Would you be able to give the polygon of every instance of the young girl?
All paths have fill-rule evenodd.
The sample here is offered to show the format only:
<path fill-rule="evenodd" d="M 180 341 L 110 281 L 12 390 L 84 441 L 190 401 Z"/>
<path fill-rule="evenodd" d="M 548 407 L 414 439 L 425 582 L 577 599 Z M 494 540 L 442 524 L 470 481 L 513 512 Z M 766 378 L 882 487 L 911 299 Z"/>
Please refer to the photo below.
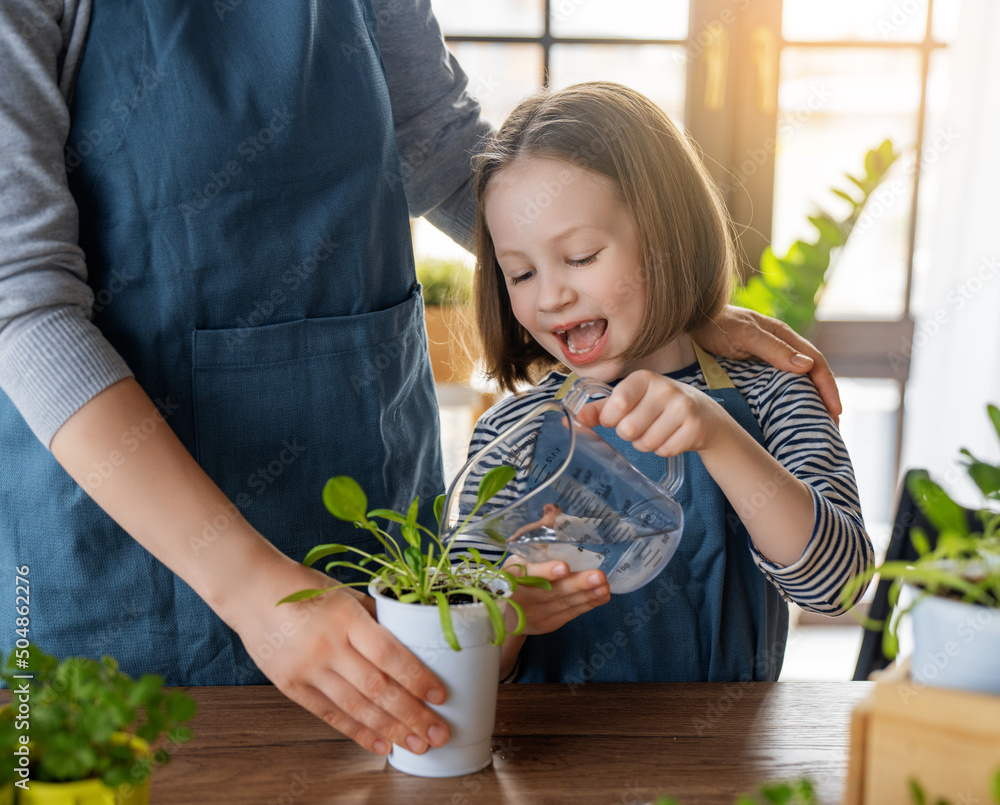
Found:
<path fill-rule="evenodd" d="M 583 409 L 588 422 L 648 477 L 659 479 L 667 457 L 684 453 L 685 482 L 678 496 L 685 512 L 684 533 L 675 557 L 660 575 L 635 592 L 610 597 L 606 576 L 596 569 L 571 572 L 562 560 L 528 564 L 526 571 L 553 579 L 552 592 L 522 588 L 516 593 L 528 616 L 527 639 L 508 639 L 504 647 L 503 674 L 530 682 L 776 680 L 781 669 L 788 624 L 786 599 L 827 615 L 844 611 L 838 595 L 844 583 L 872 563 L 871 544 L 863 526 L 852 467 L 838 432 L 809 379 L 764 364 L 715 359 L 695 346 L 688 333 L 715 316 L 728 300 L 735 259 L 724 207 L 691 144 L 652 102 L 624 85 L 590 83 L 535 95 L 518 106 L 477 159 L 477 316 L 488 373 L 511 392 L 527 381 L 538 385 L 491 408 L 476 425 L 470 456 L 541 401 L 562 395 L 575 374 L 614 384 L 612 395 Z M 527 563 L 512 555 L 505 566 Z"/>

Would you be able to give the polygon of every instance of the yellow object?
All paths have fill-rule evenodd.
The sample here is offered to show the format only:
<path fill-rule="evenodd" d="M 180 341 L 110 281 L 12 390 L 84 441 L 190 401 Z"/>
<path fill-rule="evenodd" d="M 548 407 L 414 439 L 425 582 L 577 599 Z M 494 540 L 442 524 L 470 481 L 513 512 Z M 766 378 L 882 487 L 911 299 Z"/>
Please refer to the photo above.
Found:
<path fill-rule="evenodd" d="M 149 777 L 145 782 L 137 786 L 127 784 L 119 786 L 117 790 L 110 788 L 98 779 L 58 783 L 30 781 L 27 789 L 16 789 L 17 805 L 149 805 L 150 800 L 149 787 Z"/>

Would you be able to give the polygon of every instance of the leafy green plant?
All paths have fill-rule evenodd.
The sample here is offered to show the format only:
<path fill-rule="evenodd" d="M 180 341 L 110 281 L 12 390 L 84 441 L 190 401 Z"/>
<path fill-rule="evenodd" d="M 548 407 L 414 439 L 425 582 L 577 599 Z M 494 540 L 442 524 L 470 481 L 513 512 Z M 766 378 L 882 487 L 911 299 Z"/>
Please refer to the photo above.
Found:
<path fill-rule="evenodd" d="M 105 655 L 100 661 L 76 656 L 60 661 L 33 645 L 12 652 L 0 672 L 0 677 L 13 692 L 12 702 L 0 710 L 0 785 L 23 775 L 22 758 L 26 759 L 28 778 L 39 781 L 62 782 L 99 778 L 111 788 L 124 784 L 139 785 L 147 779 L 155 766 L 168 762 L 170 755 L 167 744 L 179 744 L 190 740 L 192 732 L 185 724 L 196 714 L 196 702 L 183 691 L 163 691 L 163 677 L 147 674 L 136 680 L 119 670 L 116 660 Z M 27 659 L 27 668 L 18 666 Z M 21 740 L 26 734 L 28 743 Z"/>
<path fill-rule="evenodd" d="M 833 188 L 831 192 L 850 203 L 851 209 L 847 216 L 839 220 L 822 210 L 808 219 L 818 232 L 813 242 L 795 240 L 784 257 L 778 257 L 769 246 L 760 257 L 760 271 L 734 290 L 733 303 L 784 321 L 801 334 L 808 335 L 815 322 L 816 310 L 832 268 L 835 253 L 845 245 L 871 195 L 884 179 L 890 167 L 900 155 L 888 139 L 867 153 L 864 160 L 864 175 L 860 178 L 849 173 L 845 176 L 860 194 L 856 196 L 844 190 Z"/>
<path fill-rule="evenodd" d="M 962 449 L 966 471 L 983 495 L 984 505 L 975 511 L 975 517 L 981 524 L 981 530 L 970 529 L 966 511 L 925 474 L 914 475 L 908 487 L 917 504 L 938 532 L 937 545 L 932 551 L 927 534 L 920 528 L 911 528 L 910 539 L 918 554 L 916 561 L 891 561 L 870 569 L 849 582 L 841 596 L 848 601 L 860 587 L 866 585 L 875 574 L 893 581 L 889 589 L 889 602 L 895 613 L 890 623 L 865 620 L 866 628 L 883 630 L 883 648 L 887 657 L 894 657 L 898 651 L 898 619 L 913 607 L 896 608 L 903 584 L 908 584 L 920 589 L 923 595 L 938 595 L 1000 609 L 1000 466 L 979 460 L 968 449 Z M 987 406 L 987 412 L 1000 442 L 1000 410 L 993 404 Z"/>
<path fill-rule="evenodd" d="M 438 524 L 437 534 L 417 522 L 419 498 L 415 498 L 405 515 L 389 509 L 367 510 L 367 497 L 357 482 L 348 476 L 330 478 L 323 489 L 323 502 L 332 515 L 371 533 L 385 550 L 380 553 L 369 553 L 357 547 L 334 543 L 315 546 L 302 562 L 310 566 L 327 557 L 347 553 L 361 557 L 358 561 L 339 559 L 327 563 L 325 569 L 328 573 L 335 568 L 348 568 L 366 573 L 400 602 L 437 606 L 440 614 L 442 629 L 449 646 L 457 651 L 460 647 L 451 621 L 450 604 L 478 601 L 486 606 L 494 628 L 494 646 L 502 643 L 508 633 L 498 601 L 505 600 L 517 615 L 517 625 L 510 634 L 520 634 L 526 622 L 521 606 L 505 596 L 521 585 L 552 589 L 547 579 L 531 576 L 515 576 L 501 568 L 499 563 L 484 559 L 474 547 L 453 563 L 450 551 L 454 537 L 458 536 L 481 506 L 502 489 L 515 476 L 514 468 L 504 465 L 492 469 L 480 480 L 475 507 L 446 542 L 441 521 L 445 495 L 435 499 L 434 509 Z M 320 589 L 304 589 L 281 599 L 278 604 L 311 599 L 342 586 L 368 586 L 362 581 Z M 398 524 L 402 541 L 380 527 L 374 518 Z M 494 586 L 500 580 L 504 589 Z"/>
<path fill-rule="evenodd" d="M 792 782 L 782 782 L 764 783 L 759 786 L 756 795 L 740 795 L 734 801 L 734 805 L 816 805 L 813 782 L 806 777 Z M 677 800 L 667 797 L 660 797 L 655 800 L 654 805 L 679 805 Z"/>
<path fill-rule="evenodd" d="M 416 276 L 422 287 L 422 293 L 425 305 L 432 306 L 465 305 L 471 300 L 472 288 L 472 272 L 459 261 L 434 258 L 423 258 L 416 264 Z"/>
<path fill-rule="evenodd" d="M 911 801 L 916 805 L 927 805 L 928 801 L 927 797 L 922 787 L 916 779 L 912 778 L 909 781 L 909 786 L 911 797 Z M 991 790 L 992 798 L 996 803 L 1000 803 L 1000 769 L 998 769 L 991 782 Z M 934 805 L 952 805 L 949 801 L 943 798 L 934 799 Z"/>

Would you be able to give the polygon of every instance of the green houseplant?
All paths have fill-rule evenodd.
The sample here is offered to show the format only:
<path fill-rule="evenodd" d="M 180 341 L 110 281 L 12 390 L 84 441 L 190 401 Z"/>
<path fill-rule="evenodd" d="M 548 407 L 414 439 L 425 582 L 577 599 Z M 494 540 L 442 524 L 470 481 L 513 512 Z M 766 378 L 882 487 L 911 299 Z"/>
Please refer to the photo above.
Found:
<path fill-rule="evenodd" d="M 393 745 L 388 762 L 402 771 L 421 776 L 454 776 L 479 770 L 491 762 L 490 742 L 495 714 L 496 692 L 499 680 L 500 646 L 507 634 L 504 607 L 510 607 L 518 617 L 511 634 L 518 634 L 524 629 L 524 611 L 509 595 L 520 584 L 550 589 L 548 580 L 530 576 L 515 576 L 471 549 L 462 557 L 451 556 L 452 537 L 457 536 L 480 507 L 515 477 L 513 467 L 499 466 L 484 475 L 478 487 L 476 505 L 455 532 L 445 535 L 442 520 L 444 496 L 436 498 L 434 508 L 438 523 L 437 534 L 417 522 L 419 498 L 415 499 L 405 514 L 386 509 L 368 510 L 367 497 L 356 481 L 344 475 L 329 479 L 323 490 L 323 502 L 332 515 L 370 533 L 384 549 L 376 553 L 338 543 L 315 546 L 302 561 L 309 566 L 329 557 L 353 554 L 356 560 L 337 558 L 324 565 L 327 572 L 343 567 L 364 573 L 370 581 L 350 582 L 351 587 L 365 585 L 376 602 L 378 621 L 440 677 L 448 693 L 446 704 L 433 706 L 451 728 L 450 741 L 419 756 Z M 338 585 L 329 588 L 301 590 L 282 599 L 278 605 L 321 596 Z M 379 519 L 398 526 L 399 539 L 377 523 Z"/>
<path fill-rule="evenodd" d="M 766 247 L 760 258 L 760 273 L 750 277 L 745 284 L 734 289 L 733 303 L 784 321 L 798 333 L 808 336 L 815 325 L 817 308 L 834 263 L 858 222 L 867 203 L 899 156 L 890 140 L 885 140 L 878 147 L 867 151 L 864 160 L 864 172 L 861 177 L 845 174 L 851 186 L 851 192 L 835 188 L 831 191 L 850 205 L 849 214 L 839 219 L 822 210 L 807 218 L 816 230 L 815 241 L 796 240 L 782 258 L 776 255 L 770 247 Z"/>
<path fill-rule="evenodd" d="M 1000 465 L 979 460 L 967 449 L 961 450 L 966 471 L 983 496 L 982 506 L 973 512 L 979 527 L 970 528 L 967 512 L 925 474 L 915 475 L 910 482 L 910 493 L 938 533 L 936 545 L 932 550 L 927 534 L 920 528 L 913 528 L 909 535 L 918 555 L 917 560 L 885 562 L 852 581 L 844 590 L 847 597 L 877 574 L 892 581 L 888 597 L 894 613 L 889 623 L 865 622 L 868 628 L 883 630 L 883 647 L 887 657 L 894 657 L 899 649 L 898 630 L 901 616 L 910 615 L 914 625 L 913 679 L 920 682 L 1000 694 L 1000 561 Z M 1000 408 L 988 404 L 987 412 L 1000 442 Z M 912 588 L 912 600 L 905 606 L 897 606 L 903 586 Z"/>
<path fill-rule="evenodd" d="M 196 714 L 195 700 L 181 691 L 163 691 L 163 678 L 147 674 L 136 680 L 118 670 L 117 662 L 109 656 L 98 660 L 73 656 L 60 662 L 31 644 L 10 653 L 0 675 L 12 692 L 12 701 L 0 711 L 0 780 L 13 780 L 20 805 L 89 802 L 122 805 L 141 805 L 149 802 L 149 778 L 154 768 L 169 761 L 169 747 L 190 740 L 191 732 L 185 724 Z"/>

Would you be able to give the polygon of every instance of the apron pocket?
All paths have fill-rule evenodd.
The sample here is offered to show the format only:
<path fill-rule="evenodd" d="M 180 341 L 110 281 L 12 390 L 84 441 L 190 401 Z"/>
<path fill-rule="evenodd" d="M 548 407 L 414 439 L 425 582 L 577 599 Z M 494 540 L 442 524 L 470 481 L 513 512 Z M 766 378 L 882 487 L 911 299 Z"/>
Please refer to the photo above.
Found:
<path fill-rule="evenodd" d="M 196 458 L 256 529 L 292 558 L 300 560 L 311 546 L 329 540 L 364 545 L 373 539 L 349 524 L 335 520 L 322 505 L 321 491 L 329 476 L 352 475 L 367 493 L 370 507 L 405 509 L 418 493 L 426 502 L 442 491 L 437 403 L 428 358 L 419 288 L 406 301 L 391 308 L 357 316 L 309 319 L 253 328 L 194 331 L 192 344 Z M 205 523 L 208 538 L 224 529 L 228 517 L 221 511 L 217 523 Z"/>

